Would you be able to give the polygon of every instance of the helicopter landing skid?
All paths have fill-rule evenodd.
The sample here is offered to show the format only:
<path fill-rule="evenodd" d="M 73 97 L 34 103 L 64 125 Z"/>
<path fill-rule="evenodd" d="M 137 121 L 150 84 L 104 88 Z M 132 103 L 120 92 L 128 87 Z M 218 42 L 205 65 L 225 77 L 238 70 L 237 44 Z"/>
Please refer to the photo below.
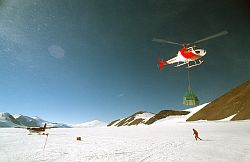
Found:
<path fill-rule="evenodd" d="M 188 64 L 188 62 L 185 62 L 181 64 L 177 64 L 176 66 L 173 67 L 178 67 L 182 66 L 186 64 Z"/>
<path fill-rule="evenodd" d="M 189 65 L 185 68 L 191 68 L 202 64 L 204 61 L 200 60 L 199 59 L 199 63 L 194 62 L 196 63 L 193 65 L 191 65 L 187 64 Z"/>

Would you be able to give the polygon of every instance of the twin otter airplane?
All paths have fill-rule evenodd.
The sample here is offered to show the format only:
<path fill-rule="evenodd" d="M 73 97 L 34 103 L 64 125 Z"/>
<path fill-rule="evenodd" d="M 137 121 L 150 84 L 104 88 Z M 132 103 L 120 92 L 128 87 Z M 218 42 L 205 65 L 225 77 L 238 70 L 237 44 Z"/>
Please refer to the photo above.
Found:
<path fill-rule="evenodd" d="M 45 131 L 46 127 L 47 124 L 45 122 L 44 127 L 28 127 L 27 130 L 29 130 L 30 133 L 36 133 L 40 134 Z"/>

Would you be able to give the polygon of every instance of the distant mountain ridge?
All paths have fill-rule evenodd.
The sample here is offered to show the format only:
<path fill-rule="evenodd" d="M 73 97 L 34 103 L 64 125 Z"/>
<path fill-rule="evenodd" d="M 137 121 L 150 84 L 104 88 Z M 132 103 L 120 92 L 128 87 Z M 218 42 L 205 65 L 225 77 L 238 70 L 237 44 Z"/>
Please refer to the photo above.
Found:
<path fill-rule="evenodd" d="M 38 127 L 42 125 L 36 120 L 30 117 L 21 115 L 19 117 L 15 118 L 20 124 L 21 125 L 29 127 Z"/>
<path fill-rule="evenodd" d="M 155 115 L 156 114 L 146 112 L 144 111 L 141 111 L 137 112 L 128 117 L 121 119 L 120 119 L 113 121 L 106 126 L 118 126 L 116 127 L 123 126 L 128 126 L 141 124 L 145 124 L 151 117 Z"/>
<path fill-rule="evenodd" d="M 147 124 L 148 125 L 153 123 L 157 121 L 167 117 L 170 116 L 177 116 L 186 115 L 190 113 L 189 111 L 185 111 L 169 110 L 163 110 L 161 111 L 151 118 L 144 124 Z"/>
<path fill-rule="evenodd" d="M 86 128 L 101 127 L 106 127 L 107 125 L 107 123 L 97 120 L 92 120 L 94 121 L 86 122 L 78 124 L 71 125 L 71 127 L 78 128 Z"/>
<path fill-rule="evenodd" d="M 120 119 L 113 121 L 107 125 L 110 126 L 118 126 L 116 127 L 125 126 L 129 126 L 143 124 L 149 125 L 152 124 L 157 121 L 165 118 L 171 116 L 182 116 L 186 115 L 190 113 L 189 111 L 185 111 L 169 110 L 163 110 L 158 113 L 157 114 L 145 112 L 146 111 L 140 111 L 135 113 L 128 117 Z"/>
<path fill-rule="evenodd" d="M 11 114 L 5 112 L 4 114 L 4 112 L 0 112 L 0 127 L 13 127 L 21 125 Z"/>
<path fill-rule="evenodd" d="M 12 115 L 8 113 L 4 112 L 0 112 L 0 128 L 7 127 L 24 127 L 22 128 L 31 127 L 43 127 L 46 122 L 48 128 L 83 128 L 102 127 L 107 126 L 107 123 L 97 120 L 86 122 L 79 124 L 70 125 L 61 123 L 50 122 L 40 118 L 36 116 L 32 117 L 26 116 L 19 114 Z"/>
<path fill-rule="evenodd" d="M 21 115 L 12 115 L 8 113 L 4 112 L 0 113 L 0 127 L 40 127 L 44 125 L 46 122 L 48 127 L 61 128 L 67 128 L 71 127 L 67 125 L 62 123 L 55 123 L 47 121 L 44 120 L 38 117 L 32 117 Z"/>
<path fill-rule="evenodd" d="M 142 111 L 136 113 L 128 117 L 123 118 L 115 120 L 108 124 L 108 126 L 128 126 L 141 124 L 145 124 L 149 125 L 154 123 L 165 122 L 184 122 L 188 121 L 209 120 L 213 121 L 214 120 L 224 121 L 245 120 L 250 120 L 250 80 L 249 80 L 237 87 L 231 90 L 220 97 L 209 103 L 206 103 L 193 108 L 188 109 L 179 111 L 175 110 L 163 110 L 156 114 L 152 115 L 152 117 L 146 120 L 138 118 L 135 118 L 138 114 L 147 113 Z"/>
<path fill-rule="evenodd" d="M 107 126 L 114 126 L 118 127 L 123 126 L 142 125 L 140 124 L 149 125 L 154 123 L 167 122 L 184 122 L 188 121 L 209 120 L 231 121 L 238 120 L 250 120 L 250 79 L 244 83 L 228 92 L 211 102 L 192 108 L 184 110 L 163 110 L 156 114 L 143 111 L 137 112 L 127 117 L 110 122 Z M 55 123 L 46 121 L 38 117 L 31 117 L 20 115 L 12 115 L 8 113 L 0 113 L 0 127 L 36 127 L 43 126 L 45 122 L 50 127 L 60 128 L 71 127 L 85 128 L 94 127 L 98 127 L 105 126 L 106 123 L 97 120 L 90 122 L 72 125 L 68 125 L 61 123 Z"/>

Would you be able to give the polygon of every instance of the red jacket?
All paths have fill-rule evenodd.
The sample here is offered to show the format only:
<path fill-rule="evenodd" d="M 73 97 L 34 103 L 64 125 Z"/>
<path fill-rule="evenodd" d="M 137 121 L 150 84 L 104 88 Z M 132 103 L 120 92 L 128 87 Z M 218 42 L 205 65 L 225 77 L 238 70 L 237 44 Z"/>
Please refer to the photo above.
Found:
<path fill-rule="evenodd" d="M 194 133 L 192 133 L 196 136 L 198 136 L 198 132 L 194 129 L 193 130 Z"/>

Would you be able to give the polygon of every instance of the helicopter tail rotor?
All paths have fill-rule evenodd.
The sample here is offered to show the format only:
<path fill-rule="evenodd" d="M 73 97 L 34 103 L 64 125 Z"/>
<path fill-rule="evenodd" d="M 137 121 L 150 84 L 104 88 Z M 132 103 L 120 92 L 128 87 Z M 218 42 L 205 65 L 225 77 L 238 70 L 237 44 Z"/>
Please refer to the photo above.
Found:
<path fill-rule="evenodd" d="M 164 66 L 168 64 L 167 62 L 164 62 L 160 60 L 162 59 L 158 58 L 158 61 L 160 72 Z"/>

